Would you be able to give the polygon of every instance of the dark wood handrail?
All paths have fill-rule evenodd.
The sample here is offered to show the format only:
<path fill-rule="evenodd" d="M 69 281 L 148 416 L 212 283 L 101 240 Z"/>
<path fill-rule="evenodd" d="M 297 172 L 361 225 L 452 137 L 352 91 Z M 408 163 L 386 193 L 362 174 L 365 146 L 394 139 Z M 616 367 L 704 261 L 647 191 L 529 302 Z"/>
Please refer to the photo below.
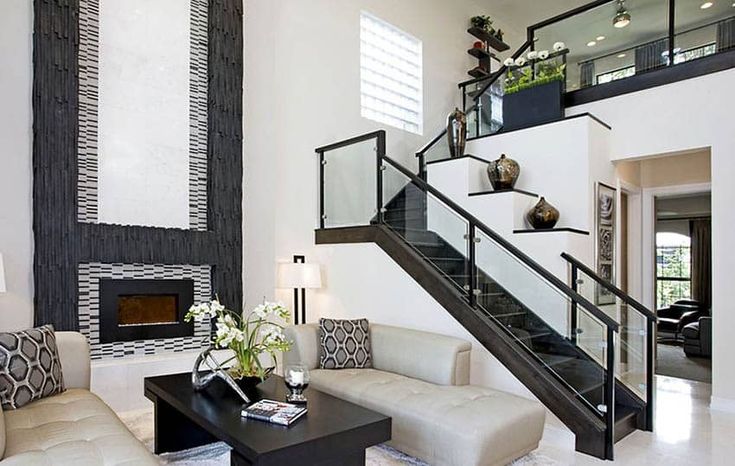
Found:
<path fill-rule="evenodd" d="M 583 272 L 615 295 L 620 299 L 634 308 L 646 317 L 650 321 L 657 321 L 656 315 L 646 307 L 610 282 L 604 279 L 583 263 L 565 252 L 563 252 L 560 256 Z"/>
<path fill-rule="evenodd" d="M 565 283 L 491 229 L 475 217 L 435 188 L 389 157 L 384 155 L 383 159 L 408 178 L 422 190 L 431 194 L 460 215 L 472 225 L 478 228 L 495 242 L 572 300 L 577 303 L 608 327 L 617 332 L 620 324 L 591 303 L 585 298 L 573 290 Z"/>
<path fill-rule="evenodd" d="M 330 151 L 351 145 L 373 139 L 385 138 L 385 130 L 378 130 L 360 135 L 344 140 L 320 147 L 315 149 L 315 153 L 322 153 Z"/>

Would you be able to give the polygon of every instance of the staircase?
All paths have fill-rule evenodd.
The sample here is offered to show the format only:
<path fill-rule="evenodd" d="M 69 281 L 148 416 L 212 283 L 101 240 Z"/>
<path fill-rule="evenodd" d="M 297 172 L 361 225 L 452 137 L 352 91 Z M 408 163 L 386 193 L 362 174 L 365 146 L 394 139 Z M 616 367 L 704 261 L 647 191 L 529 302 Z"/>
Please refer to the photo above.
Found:
<path fill-rule="evenodd" d="M 500 361 L 543 403 L 575 433 L 577 450 L 604 459 L 613 459 L 613 444 L 637 429 L 652 430 L 652 377 L 649 354 L 654 319 L 648 310 L 568 256 L 574 279 L 570 286 L 549 272 L 411 171 L 385 155 L 385 132 L 379 131 L 317 149 L 321 164 L 321 216 L 316 238 L 317 244 L 331 244 L 372 242 L 378 245 Z M 633 345 L 624 349 L 629 357 L 639 357 L 646 370 L 637 386 L 625 378 L 615 361 L 621 325 L 575 291 L 582 274 L 598 286 L 606 286 L 625 307 L 644 316 L 645 351 L 635 356 Z M 369 154 L 364 162 L 368 183 L 356 179 L 352 185 L 339 157 L 361 157 L 355 154 Z M 371 204 L 377 206 L 362 218 L 346 221 L 338 217 Z"/>

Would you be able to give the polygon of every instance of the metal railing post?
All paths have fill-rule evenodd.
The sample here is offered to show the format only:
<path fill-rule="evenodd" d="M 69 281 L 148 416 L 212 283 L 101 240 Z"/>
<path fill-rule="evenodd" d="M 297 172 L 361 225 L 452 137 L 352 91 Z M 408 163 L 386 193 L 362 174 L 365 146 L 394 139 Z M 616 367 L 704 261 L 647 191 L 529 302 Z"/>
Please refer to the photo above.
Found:
<path fill-rule="evenodd" d="M 577 340 L 578 312 L 576 300 L 572 300 L 571 309 L 570 323 L 571 329 L 571 341 L 576 345 Z M 578 270 L 576 265 L 572 264 L 571 277 L 571 287 L 574 292 L 578 292 Z"/>
<path fill-rule="evenodd" d="M 468 224 L 469 230 L 467 238 L 468 238 L 468 244 L 469 266 L 468 274 L 469 286 L 469 302 L 472 307 L 477 307 L 477 299 L 476 288 L 477 284 L 476 269 L 476 232 L 474 223 L 470 221 Z"/>
<path fill-rule="evenodd" d="M 606 408 L 605 418 L 606 424 L 606 443 L 605 447 L 607 460 L 613 460 L 614 433 L 615 423 L 615 356 L 614 333 L 613 329 L 608 326 L 607 328 L 606 381 L 605 379 L 604 397 Z"/>
<path fill-rule="evenodd" d="M 646 344 L 647 350 L 646 373 L 646 431 L 653 431 L 654 418 L 655 376 L 654 372 L 655 344 L 656 321 L 652 320 L 648 320 Z"/>
<path fill-rule="evenodd" d="M 386 151 L 385 131 L 382 131 L 377 134 L 376 149 L 376 204 L 377 220 L 379 224 L 384 223 L 383 206 L 383 169 L 384 171 L 383 161 Z"/>
<path fill-rule="evenodd" d="M 324 152 L 319 152 L 319 218 L 319 224 L 321 229 L 325 229 L 325 168 L 326 162 Z"/>

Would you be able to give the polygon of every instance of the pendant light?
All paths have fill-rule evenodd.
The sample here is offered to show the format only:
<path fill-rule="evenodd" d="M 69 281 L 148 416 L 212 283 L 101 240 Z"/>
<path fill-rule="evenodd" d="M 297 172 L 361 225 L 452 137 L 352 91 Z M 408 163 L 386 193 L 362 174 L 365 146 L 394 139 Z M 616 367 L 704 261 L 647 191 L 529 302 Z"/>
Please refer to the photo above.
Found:
<path fill-rule="evenodd" d="M 618 0 L 618 9 L 613 19 L 613 26 L 616 28 L 623 28 L 629 25 L 631 21 L 631 16 L 628 12 L 624 5 L 624 0 Z"/>

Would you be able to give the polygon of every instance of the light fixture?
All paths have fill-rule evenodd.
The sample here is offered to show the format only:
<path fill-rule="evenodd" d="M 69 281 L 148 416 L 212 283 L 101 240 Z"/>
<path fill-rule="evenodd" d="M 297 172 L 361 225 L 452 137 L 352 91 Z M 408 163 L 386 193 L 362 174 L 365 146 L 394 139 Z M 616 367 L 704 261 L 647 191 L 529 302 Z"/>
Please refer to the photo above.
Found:
<path fill-rule="evenodd" d="M 620 53 L 622 54 L 618 54 L 617 57 L 618 58 L 625 58 L 626 56 L 626 54 L 624 53 Z"/>
<path fill-rule="evenodd" d="M 700 9 L 707 9 L 713 6 L 713 2 L 705 2 L 700 5 Z"/>
<path fill-rule="evenodd" d="M 613 26 L 616 28 L 623 28 L 629 25 L 631 21 L 631 16 L 628 12 L 624 5 L 624 0 L 618 0 L 618 9 L 613 19 Z"/>
<path fill-rule="evenodd" d="M 321 275 L 319 264 L 305 263 L 305 258 L 301 255 L 295 255 L 292 263 L 282 263 L 278 264 L 278 281 L 277 286 L 280 288 L 294 288 L 294 324 L 302 324 L 306 323 L 306 288 L 313 289 L 322 288 Z M 299 309 L 301 315 L 299 319 Z"/>
<path fill-rule="evenodd" d="M 4 270 L 2 253 L 1 255 L 0 253 L 0 293 L 4 293 L 7 291 L 6 286 Z"/>
<path fill-rule="evenodd" d="M 606 37 L 601 35 L 596 37 L 596 41 L 600 41 L 605 40 Z"/>
<path fill-rule="evenodd" d="M 592 40 L 593 41 L 589 41 L 586 45 L 589 47 L 591 47 L 596 45 L 596 41 Z"/>

